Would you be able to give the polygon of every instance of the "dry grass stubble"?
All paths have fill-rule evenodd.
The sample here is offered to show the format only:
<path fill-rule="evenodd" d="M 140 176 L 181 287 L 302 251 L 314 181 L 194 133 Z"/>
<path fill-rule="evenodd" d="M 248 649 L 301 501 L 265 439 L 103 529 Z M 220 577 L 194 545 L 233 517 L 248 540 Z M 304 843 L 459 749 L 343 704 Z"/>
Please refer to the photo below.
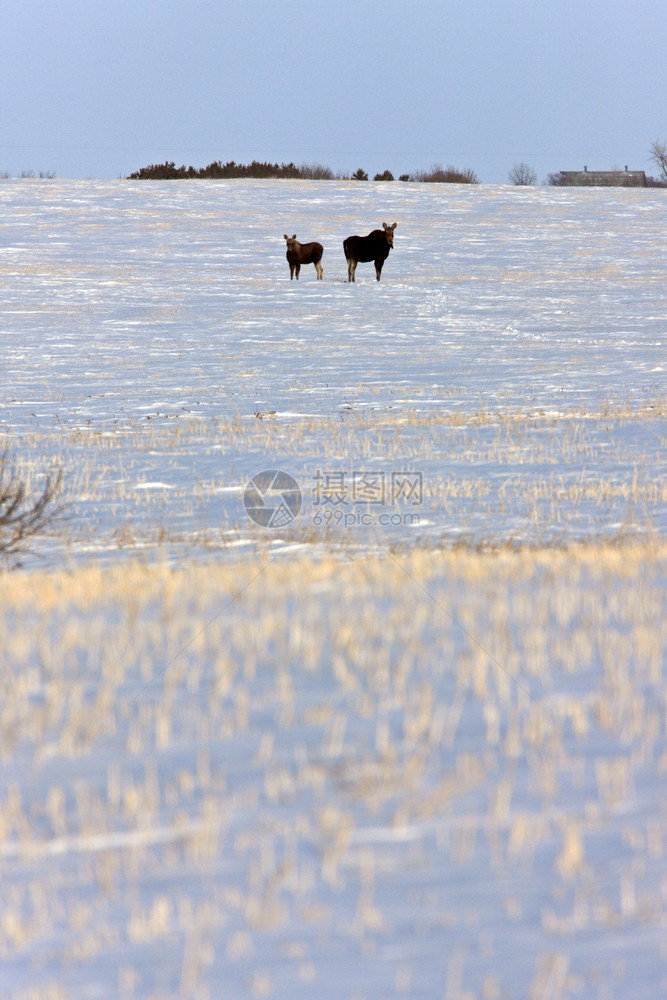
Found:
<path fill-rule="evenodd" d="M 455 889 L 441 894 L 436 885 L 465 869 L 470 887 L 482 878 L 502 909 L 502 920 L 566 955 L 571 933 L 664 921 L 667 913 L 658 878 L 666 850 L 654 799 L 641 791 L 658 783 L 667 763 L 665 736 L 665 544 L 518 552 L 422 552 L 349 562 L 305 559 L 175 569 L 134 565 L 0 576 L 1 645 L 0 750 L 7 779 L 0 815 L 0 861 L 7 890 L 0 908 L 0 948 L 5 960 L 29 955 L 57 934 L 63 962 L 111 956 L 135 985 L 144 978 L 136 948 L 146 948 L 186 991 L 225 974 L 226 962 L 257 970 L 252 959 L 278 931 L 300 934 L 300 967 L 317 979 L 317 949 L 306 927 L 337 934 L 346 918 L 350 937 L 374 946 L 391 936 L 406 900 L 421 922 L 455 939 L 474 910 L 474 891 L 459 914 Z M 621 897 L 595 856 L 622 834 Z M 427 903 L 414 909 L 424 870 L 435 880 Z M 533 893 L 549 898 L 536 928 L 529 913 Z M 477 945 L 482 955 L 486 917 L 479 910 Z M 539 960 L 517 956 L 539 978 Z"/>

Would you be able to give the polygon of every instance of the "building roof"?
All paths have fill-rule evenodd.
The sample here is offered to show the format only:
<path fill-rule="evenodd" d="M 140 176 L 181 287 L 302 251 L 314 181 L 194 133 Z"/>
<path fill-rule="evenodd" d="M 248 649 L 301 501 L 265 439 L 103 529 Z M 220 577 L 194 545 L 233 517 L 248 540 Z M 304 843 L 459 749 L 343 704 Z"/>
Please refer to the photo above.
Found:
<path fill-rule="evenodd" d="M 567 186 L 646 186 L 646 176 L 644 170 L 630 170 L 626 167 L 622 170 L 600 171 L 589 171 L 586 166 L 582 171 L 560 171 L 557 177 L 557 183 Z"/>

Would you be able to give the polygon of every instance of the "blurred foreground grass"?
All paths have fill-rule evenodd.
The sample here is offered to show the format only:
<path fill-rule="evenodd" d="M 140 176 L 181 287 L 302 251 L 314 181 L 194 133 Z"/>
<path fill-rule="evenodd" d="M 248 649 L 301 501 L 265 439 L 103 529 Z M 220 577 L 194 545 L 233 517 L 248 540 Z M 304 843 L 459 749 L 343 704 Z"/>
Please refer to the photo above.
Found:
<path fill-rule="evenodd" d="M 93 566 L 60 572 L 14 573 L 0 576 L 0 749 L 3 777 L 0 804 L 0 955 L 12 996 L 296 996 L 327 995 L 332 968 L 346 957 L 340 994 L 374 996 L 439 994 L 454 975 L 462 996 L 541 996 L 555 975 L 562 995 L 595 995 L 601 984 L 633 984 L 637 968 L 660 995 L 661 931 L 667 919 L 665 808 L 657 793 L 667 768 L 665 676 L 665 543 L 496 552 L 422 551 L 351 561 L 297 558 L 178 569 L 131 563 L 105 571 Z M 614 973 L 597 955 L 601 933 L 616 941 Z"/>

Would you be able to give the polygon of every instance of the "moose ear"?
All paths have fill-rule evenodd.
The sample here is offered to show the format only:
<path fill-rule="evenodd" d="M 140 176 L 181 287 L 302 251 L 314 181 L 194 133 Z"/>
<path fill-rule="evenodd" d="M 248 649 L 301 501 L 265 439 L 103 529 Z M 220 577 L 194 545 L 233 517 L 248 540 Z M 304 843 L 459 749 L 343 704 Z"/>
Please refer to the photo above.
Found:
<path fill-rule="evenodd" d="M 396 221 L 391 227 L 389 227 L 392 231 L 396 229 L 397 225 Z"/>
<path fill-rule="evenodd" d="M 389 227 L 388 226 L 386 222 L 383 222 L 383 226 L 384 230 L 388 230 Z"/>
<path fill-rule="evenodd" d="M 287 240 L 290 238 L 286 235 L 288 234 L 284 234 L 284 239 Z"/>
<path fill-rule="evenodd" d="M 294 234 L 292 238 L 294 240 L 296 240 L 296 234 Z"/>

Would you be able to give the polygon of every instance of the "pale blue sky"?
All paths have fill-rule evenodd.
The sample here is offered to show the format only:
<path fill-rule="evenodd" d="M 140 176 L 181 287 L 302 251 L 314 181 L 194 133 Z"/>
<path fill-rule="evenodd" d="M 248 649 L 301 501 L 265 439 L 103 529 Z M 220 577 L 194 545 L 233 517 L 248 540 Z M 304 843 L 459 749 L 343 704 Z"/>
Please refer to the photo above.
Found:
<path fill-rule="evenodd" d="M 336 170 L 412 172 L 439 163 L 473 168 L 484 183 L 506 183 L 508 170 L 520 159 L 534 167 L 540 180 L 558 169 L 629 167 L 658 172 L 647 159 L 651 140 L 667 137 L 667 3 L 663 0 L 378 0 L 209 2 L 201 0 L 2 0 L 0 7 L 0 171 L 54 170 L 58 177 L 117 177 L 149 163 L 171 160 L 200 167 L 216 159 L 321 162 Z"/>

